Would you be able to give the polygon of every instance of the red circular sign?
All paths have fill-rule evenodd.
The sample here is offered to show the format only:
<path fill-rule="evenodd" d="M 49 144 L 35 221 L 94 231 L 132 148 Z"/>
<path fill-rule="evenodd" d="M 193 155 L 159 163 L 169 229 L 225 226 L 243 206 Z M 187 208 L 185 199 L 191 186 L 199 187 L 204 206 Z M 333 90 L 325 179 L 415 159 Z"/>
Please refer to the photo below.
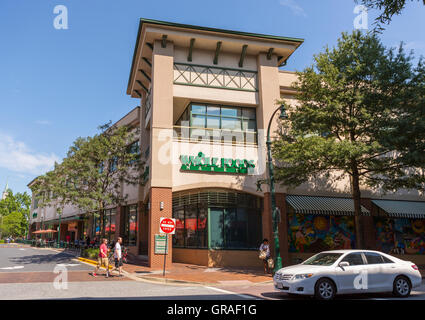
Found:
<path fill-rule="evenodd" d="M 164 218 L 160 223 L 160 229 L 165 233 L 173 233 L 175 229 L 175 224 L 173 220 L 168 218 Z"/>

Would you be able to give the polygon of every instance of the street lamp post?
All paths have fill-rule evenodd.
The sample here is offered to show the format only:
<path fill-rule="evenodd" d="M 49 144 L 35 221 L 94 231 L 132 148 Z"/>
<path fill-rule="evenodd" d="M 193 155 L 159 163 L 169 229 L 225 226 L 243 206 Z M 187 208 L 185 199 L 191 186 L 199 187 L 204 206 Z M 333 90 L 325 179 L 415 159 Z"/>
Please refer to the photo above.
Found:
<path fill-rule="evenodd" d="M 61 220 L 61 212 L 58 212 L 59 218 L 58 233 L 57 248 L 60 248 L 60 236 Z"/>
<path fill-rule="evenodd" d="M 282 260 L 280 254 L 279 232 L 278 229 L 278 219 L 280 219 L 280 211 L 276 206 L 276 202 L 274 182 L 273 164 L 272 159 L 271 146 L 272 142 L 270 138 L 270 129 L 272 121 L 276 113 L 280 110 L 280 119 L 286 119 L 287 117 L 284 105 L 283 104 L 275 110 L 271 117 L 268 125 L 267 134 L 267 149 L 268 161 L 269 177 L 269 181 L 271 200 L 271 209 L 273 221 L 273 234 L 275 246 L 275 254 L 276 258 L 274 272 L 276 272 L 282 268 Z"/>

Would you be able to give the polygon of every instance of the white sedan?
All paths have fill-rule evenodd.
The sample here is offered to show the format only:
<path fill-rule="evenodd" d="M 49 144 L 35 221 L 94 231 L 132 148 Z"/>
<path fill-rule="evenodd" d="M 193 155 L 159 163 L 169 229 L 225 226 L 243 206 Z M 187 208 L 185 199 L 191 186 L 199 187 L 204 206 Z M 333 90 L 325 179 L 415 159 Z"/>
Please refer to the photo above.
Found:
<path fill-rule="evenodd" d="M 417 266 L 411 262 L 402 260 L 381 252 L 366 250 L 336 250 L 318 253 L 300 264 L 283 268 L 277 271 L 274 277 L 274 287 L 280 291 L 291 294 L 310 295 L 323 300 L 333 299 L 336 294 L 391 292 L 397 297 L 408 297 L 412 288 L 419 286 L 422 282 L 422 278 Z"/>

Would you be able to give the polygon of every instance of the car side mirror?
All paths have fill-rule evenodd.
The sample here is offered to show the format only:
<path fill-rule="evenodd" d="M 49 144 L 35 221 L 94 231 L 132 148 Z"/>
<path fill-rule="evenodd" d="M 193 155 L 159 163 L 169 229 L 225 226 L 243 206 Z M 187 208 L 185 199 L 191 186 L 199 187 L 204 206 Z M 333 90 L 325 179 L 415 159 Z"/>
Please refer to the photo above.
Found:
<path fill-rule="evenodd" d="M 344 267 L 348 267 L 350 265 L 349 262 L 345 261 L 341 262 L 340 262 L 338 266 L 344 270 Z"/>

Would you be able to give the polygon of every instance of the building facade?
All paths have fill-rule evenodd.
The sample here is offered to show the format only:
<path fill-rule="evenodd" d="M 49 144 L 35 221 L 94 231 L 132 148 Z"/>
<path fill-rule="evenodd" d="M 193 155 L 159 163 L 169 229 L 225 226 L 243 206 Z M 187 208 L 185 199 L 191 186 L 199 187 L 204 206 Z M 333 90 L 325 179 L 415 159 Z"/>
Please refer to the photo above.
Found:
<path fill-rule="evenodd" d="M 127 90 L 127 94 L 140 101 L 140 105 L 119 121 L 118 125 L 132 124 L 140 127 L 140 139 L 137 147 L 145 162 L 143 186 L 122 186 L 122 192 L 129 195 L 126 205 L 108 209 L 99 220 L 69 208 L 61 216 L 61 238 L 106 237 L 113 240 L 121 235 L 133 254 L 146 256 L 151 267 L 161 267 L 165 257 L 159 250 L 159 221 L 161 217 L 176 218 L 176 232 L 168 243 L 167 263 L 180 262 L 211 266 L 261 266 L 258 256 L 258 248 L 263 238 L 272 239 L 272 221 L 268 186 L 266 166 L 266 132 L 269 121 L 282 99 L 287 104 L 296 104 L 296 93 L 290 86 L 296 79 L 296 74 L 279 69 L 290 62 L 290 57 L 302 43 L 302 39 L 247 33 L 141 19 L 138 32 Z M 350 198 L 349 181 L 334 183 L 318 178 L 313 182 L 291 189 L 277 185 L 276 201 L 280 210 L 279 229 L 281 256 L 285 265 L 292 264 L 320 250 L 355 247 L 354 218 L 354 205 Z M 363 188 L 362 215 L 365 247 L 391 252 L 404 252 L 413 261 L 425 260 L 425 197 L 416 191 L 408 190 L 385 196 L 376 191 Z M 54 208 L 38 208 L 33 200 L 32 231 L 49 224 L 52 228 L 59 222 Z M 277 119 L 272 119 L 272 133 L 278 129 Z"/>

